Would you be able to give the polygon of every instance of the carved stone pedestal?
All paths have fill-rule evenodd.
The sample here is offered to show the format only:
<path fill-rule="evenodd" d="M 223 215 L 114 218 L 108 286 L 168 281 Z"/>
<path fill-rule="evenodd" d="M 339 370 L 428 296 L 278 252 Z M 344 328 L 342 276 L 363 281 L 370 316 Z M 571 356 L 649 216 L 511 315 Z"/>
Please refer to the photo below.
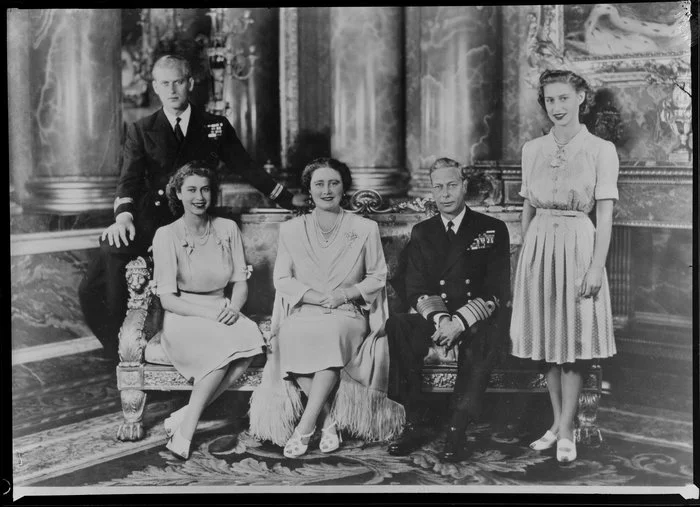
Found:
<path fill-rule="evenodd" d="M 576 441 L 589 446 L 599 446 L 602 442 L 602 436 L 600 430 L 597 425 L 597 414 L 600 398 L 600 394 L 595 392 L 582 392 L 579 397 L 579 406 L 577 414 L 577 420 L 578 426 L 575 431 L 575 435 Z"/>

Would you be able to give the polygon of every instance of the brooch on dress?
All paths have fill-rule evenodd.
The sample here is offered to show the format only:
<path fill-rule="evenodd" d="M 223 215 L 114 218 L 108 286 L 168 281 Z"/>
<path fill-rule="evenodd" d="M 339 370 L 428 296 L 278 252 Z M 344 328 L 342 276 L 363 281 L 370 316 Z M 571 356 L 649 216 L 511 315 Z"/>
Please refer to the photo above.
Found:
<path fill-rule="evenodd" d="M 550 162 L 550 166 L 553 168 L 558 168 L 566 163 L 566 152 L 567 146 L 571 139 L 570 139 L 565 142 L 560 142 L 555 135 L 554 131 L 551 132 L 557 149 Z"/>
<path fill-rule="evenodd" d="M 184 238 L 182 242 L 182 247 L 184 247 L 185 248 L 188 255 L 191 255 L 194 249 L 194 244 L 189 242 L 187 238 Z"/>
<path fill-rule="evenodd" d="M 345 236 L 347 244 L 350 245 L 356 240 L 358 236 L 357 235 L 354 231 L 350 231 L 346 233 L 345 232 Z"/>

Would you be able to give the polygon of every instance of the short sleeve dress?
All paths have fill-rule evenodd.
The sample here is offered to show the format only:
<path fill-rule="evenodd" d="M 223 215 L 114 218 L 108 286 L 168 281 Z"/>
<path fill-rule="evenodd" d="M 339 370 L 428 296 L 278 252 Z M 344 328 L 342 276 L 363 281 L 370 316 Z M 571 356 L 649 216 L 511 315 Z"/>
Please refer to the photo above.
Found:
<path fill-rule="evenodd" d="M 221 309 L 225 303 L 224 289 L 231 282 L 246 280 L 248 276 L 240 232 L 236 224 L 231 220 L 216 217 L 211 219 L 210 232 L 204 239 L 194 238 L 187 232 L 182 218 L 171 224 L 158 229 L 153 240 L 154 276 L 157 294 L 176 293 L 186 302 L 217 309 Z M 243 315 L 231 326 L 198 316 L 184 316 L 166 311 L 164 317 L 162 343 L 163 349 L 178 371 L 186 378 L 195 383 L 212 371 L 226 366 L 232 361 L 262 353 L 264 341 L 261 333 L 254 322 Z"/>
<path fill-rule="evenodd" d="M 558 364 L 609 357 L 616 353 L 609 288 L 605 271 L 601 289 L 595 298 L 581 298 L 578 293 L 593 256 L 596 229 L 587 214 L 593 210 L 596 200 L 618 199 L 617 182 L 619 163 L 614 145 L 592 134 L 583 125 L 581 131 L 562 148 L 558 147 L 551 132 L 524 145 L 522 153 L 522 186 L 520 194 L 537 210 L 525 235 L 515 274 L 512 317 L 510 330 L 514 356 Z"/>

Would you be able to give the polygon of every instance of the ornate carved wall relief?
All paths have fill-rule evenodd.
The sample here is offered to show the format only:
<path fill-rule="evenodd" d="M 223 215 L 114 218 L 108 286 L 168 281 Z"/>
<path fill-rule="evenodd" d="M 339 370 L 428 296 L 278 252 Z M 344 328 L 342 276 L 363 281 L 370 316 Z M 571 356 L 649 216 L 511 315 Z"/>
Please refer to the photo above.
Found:
<path fill-rule="evenodd" d="M 527 65 L 524 80 L 530 88 L 536 88 L 538 75 L 547 68 L 565 68 L 583 75 L 597 92 L 607 98 L 607 106 L 593 110 L 593 117 L 584 120 L 596 134 L 615 142 L 621 157 L 627 159 L 692 164 L 691 121 L 692 98 L 690 94 L 690 1 L 672 2 L 546 5 L 528 7 L 528 24 L 525 37 Z"/>

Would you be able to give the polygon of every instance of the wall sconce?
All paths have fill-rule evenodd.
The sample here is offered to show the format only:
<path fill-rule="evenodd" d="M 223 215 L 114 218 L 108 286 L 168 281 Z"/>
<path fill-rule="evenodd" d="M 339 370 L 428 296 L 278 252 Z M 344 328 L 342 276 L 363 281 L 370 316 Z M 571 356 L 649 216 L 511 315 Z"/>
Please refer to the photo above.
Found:
<path fill-rule="evenodd" d="M 212 8 L 207 14 L 211 19 L 211 34 L 206 48 L 211 76 L 213 81 L 212 98 L 209 108 L 214 111 L 222 112 L 231 105 L 226 103 L 226 86 L 225 82 L 227 77 L 242 81 L 246 81 L 250 79 L 254 71 L 256 57 L 254 45 L 249 47 L 247 56 L 245 50 L 240 44 L 236 44 L 236 39 L 244 35 L 254 21 L 249 10 L 244 11 L 243 16 L 232 19 L 226 19 L 224 8 Z"/>
<path fill-rule="evenodd" d="M 235 9 L 211 8 L 207 14 L 211 20 L 211 27 L 209 39 L 203 41 L 212 80 L 210 99 L 206 107 L 208 112 L 225 116 L 235 128 L 244 146 L 251 152 L 255 151 L 257 140 L 257 113 L 255 71 L 258 57 L 255 45 L 246 45 L 245 37 L 254 21 L 250 10 L 243 10 L 242 15 L 236 15 Z"/>

